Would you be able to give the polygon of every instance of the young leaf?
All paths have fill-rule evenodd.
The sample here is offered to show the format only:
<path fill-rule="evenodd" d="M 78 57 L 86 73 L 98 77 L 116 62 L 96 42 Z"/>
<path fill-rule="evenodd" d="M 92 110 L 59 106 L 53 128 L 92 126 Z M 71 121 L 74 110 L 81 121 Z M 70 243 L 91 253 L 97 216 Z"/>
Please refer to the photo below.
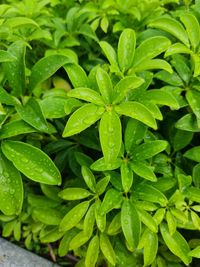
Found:
<path fill-rule="evenodd" d="M 3 66 L 6 74 L 6 78 L 8 79 L 10 87 L 12 88 L 12 94 L 16 96 L 20 96 L 24 93 L 25 89 L 25 59 L 26 43 L 22 41 L 20 40 L 13 43 L 9 46 L 8 51 L 11 55 L 15 57 L 16 59 L 10 62 L 5 62 Z"/>
<path fill-rule="evenodd" d="M 122 230 L 126 240 L 131 248 L 136 248 L 139 242 L 140 232 L 140 222 L 138 214 L 136 209 L 133 203 L 129 202 L 131 201 L 127 199 L 125 199 L 122 205 L 121 212 L 121 222 Z"/>
<path fill-rule="evenodd" d="M 148 126 L 154 128 L 152 129 L 157 129 L 157 125 L 155 120 L 150 111 L 142 104 L 138 102 L 137 102 L 127 101 L 129 102 L 125 102 L 115 107 L 116 112 L 119 114 L 127 116 L 133 118 L 142 122 Z"/>
<path fill-rule="evenodd" d="M 115 265 L 116 261 L 116 256 L 111 243 L 110 242 L 109 238 L 108 237 L 105 233 L 101 233 L 100 236 L 100 247 L 103 254 L 110 264 Z"/>
<path fill-rule="evenodd" d="M 142 78 L 134 76 L 127 76 L 118 82 L 114 88 L 114 98 L 112 102 L 114 104 L 120 103 L 127 95 L 129 91 L 136 88 L 140 86 L 144 83 L 144 80 Z"/>
<path fill-rule="evenodd" d="M 158 231 L 158 227 L 155 220 L 154 219 L 149 213 L 142 209 L 137 209 L 139 217 L 142 223 L 146 225 L 153 233 L 157 233 Z"/>
<path fill-rule="evenodd" d="M 135 145 L 140 143 L 143 139 L 145 135 L 147 130 L 147 126 L 140 122 L 140 121 L 130 118 L 128 121 L 125 131 L 125 147 L 127 152 L 130 152 L 134 146 Z"/>
<path fill-rule="evenodd" d="M 84 219 L 83 228 L 83 230 L 86 236 L 90 237 L 92 236 L 95 220 L 95 203 L 93 203 L 88 210 Z"/>
<path fill-rule="evenodd" d="M 34 90 L 37 85 L 46 80 L 51 76 L 60 68 L 67 63 L 69 63 L 70 59 L 67 57 L 59 54 L 57 55 L 51 55 L 43 58 L 38 61 L 33 67 L 31 72 L 29 88 L 32 92 Z"/>
<path fill-rule="evenodd" d="M 108 227 L 107 234 L 110 235 L 116 235 L 121 229 L 121 214 L 119 211 L 113 218 L 111 222 Z"/>
<path fill-rule="evenodd" d="M 95 235 L 90 242 L 88 246 L 88 248 L 86 254 L 85 263 L 85 267 L 94 267 L 96 266 L 97 258 L 98 260 L 99 248 L 99 237 L 96 235 Z"/>
<path fill-rule="evenodd" d="M 152 169 L 152 168 L 147 165 L 142 163 L 138 161 L 134 162 L 131 163 L 131 168 L 137 175 L 153 182 L 156 182 L 157 180 L 157 178 Z"/>
<path fill-rule="evenodd" d="M 199 23 L 197 19 L 193 14 L 184 12 L 186 13 L 182 14 L 184 15 L 181 15 L 180 19 L 184 25 L 186 29 L 190 42 L 194 50 L 199 46 L 200 40 L 200 27 Z"/>
<path fill-rule="evenodd" d="M 95 178 L 93 174 L 89 168 L 85 166 L 82 166 L 81 170 L 82 174 L 83 177 L 86 184 L 89 188 L 91 190 L 94 192 L 96 191 L 96 182 Z"/>
<path fill-rule="evenodd" d="M 133 68 L 134 68 L 143 62 L 147 61 L 155 57 L 163 52 L 167 50 L 171 43 L 169 39 L 163 36 L 156 36 L 147 39 L 141 43 L 139 47 L 136 48 L 133 64 Z"/>
<path fill-rule="evenodd" d="M 22 142 L 16 141 L 4 141 L 1 145 L 4 154 L 15 166 L 19 170 L 27 177 L 34 181 L 52 185 L 56 185 L 61 183 L 61 176 L 57 168 L 54 164 L 52 160 L 43 152 L 39 149 L 31 145 Z"/>
<path fill-rule="evenodd" d="M 80 203 L 74 207 L 65 215 L 60 224 L 60 231 L 62 231 L 64 232 L 69 230 L 76 226 L 80 221 L 83 217 L 87 211 L 89 206 L 89 201 L 85 201 Z"/>
<path fill-rule="evenodd" d="M 190 251 L 188 255 L 195 258 L 200 258 L 200 246 L 197 247 L 191 251 Z"/>
<path fill-rule="evenodd" d="M 20 104 L 19 100 L 8 93 L 4 88 L 0 87 L 0 103 L 8 105 L 16 106 L 14 105 Z"/>
<path fill-rule="evenodd" d="M 118 191 L 114 189 L 109 189 L 106 193 L 102 202 L 100 209 L 100 214 L 103 215 L 104 215 L 113 209 L 120 206 L 122 200 L 122 196 L 121 192 Z"/>
<path fill-rule="evenodd" d="M 59 192 L 58 196 L 65 200 L 78 200 L 86 198 L 91 195 L 91 191 L 90 193 L 88 190 L 81 188 L 73 188 L 69 187 L 71 188 L 67 188 Z"/>
<path fill-rule="evenodd" d="M 2 153 L 1 151 L 0 153 L 0 171 L 1 175 L 0 184 L 0 196 L 1 200 L 0 205 L 0 210 L 6 215 L 16 215 L 20 214 L 22 207 L 24 193 L 23 192 L 23 185 L 21 176 L 17 169 L 15 168 L 11 162 L 6 159 Z"/>
<path fill-rule="evenodd" d="M 121 122 L 118 115 L 115 111 L 112 110 L 104 113 L 100 121 L 99 131 L 100 137 L 100 141 L 102 149 L 102 150 L 105 160 L 106 163 L 110 163 L 117 158 L 121 148 L 122 136 Z"/>
<path fill-rule="evenodd" d="M 96 223 L 98 228 L 101 232 L 105 232 L 104 231 L 106 227 L 106 214 L 102 215 L 101 214 L 100 212 L 101 202 L 98 198 L 95 202 L 95 215 Z"/>
<path fill-rule="evenodd" d="M 98 68 L 96 74 L 96 78 L 100 93 L 101 93 L 103 99 L 106 104 L 110 104 L 113 96 L 113 88 L 111 80 L 109 76 L 106 71 L 101 68 Z"/>
<path fill-rule="evenodd" d="M 170 18 L 164 17 L 162 17 L 150 22 L 149 26 L 151 27 L 160 29 L 165 31 L 171 34 L 181 41 L 182 42 L 188 47 L 189 47 L 189 42 L 187 34 L 185 30 L 181 24 L 177 20 Z"/>
<path fill-rule="evenodd" d="M 191 108 L 196 116 L 197 120 L 198 127 L 200 128 L 200 92 L 193 90 L 188 90 L 186 94 L 186 98 Z"/>
<path fill-rule="evenodd" d="M 34 219 L 43 223 L 47 225 L 59 225 L 61 221 L 63 213 L 58 210 L 51 208 L 44 207 L 42 208 L 34 208 L 32 212 L 32 215 Z"/>
<path fill-rule="evenodd" d="M 29 124 L 36 129 L 42 132 L 49 132 L 49 128 L 47 123 L 43 115 L 40 107 L 38 103 L 34 98 L 30 98 L 27 103 L 23 106 L 18 105 L 16 108 L 17 111 L 22 120 L 23 120 Z"/>
<path fill-rule="evenodd" d="M 72 229 L 69 231 L 67 231 L 61 240 L 59 246 L 58 251 L 58 255 L 61 257 L 63 257 L 68 253 L 69 249 L 69 245 L 73 237 L 77 234 L 77 230 L 76 229 Z"/>
<path fill-rule="evenodd" d="M 22 134 L 24 134 L 36 132 L 36 129 L 35 129 L 31 126 L 22 120 L 18 120 L 16 121 L 12 121 L 8 123 L 4 124 L 0 130 L 0 139 L 4 139 L 15 136 Z"/>
<path fill-rule="evenodd" d="M 64 68 L 68 75 L 71 82 L 74 87 L 74 88 L 81 87 L 88 87 L 89 85 L 89 81 L 87 76 L 85 72 L 82 68 L 82 67 L 76 64 L 71 63 L 64 65 Z"/>
<path fill-rule="evenodd" d="M 74 112 L 68 120 L 63 133 L 63 137 L 68 137 L 76 134 L 79 133 L 87 128 L 93 124 L 98 120 L 99 120 L 104 112 L 104 108 L 103 107 L 99 107 L 91 103 L 92 104 L 86 104 Z"/>
<path fill-rule="evenodd" d="M 8 62 L 16 60 L 17 58 L 13 55 L 7 51 L 1 50 L 0 51 L 0 62 Z"/>
<path fill-rule="evenodd" d="M 163 140 L 154 140 L 156 141 L 147 142 L 149 143 L 144 143 L 136 147 L 133 151 L 134 160 L 138 160 L 139 161 L 147 159 L 152 157 L 166 149 L 168 145 L 168 142 Z"/>
<path fill-rule="evenodd" d="M 144 266 L 148 266 L 153 263 L 156 257 L 158 249 L 158 238 L 157 234 L 156 234 L 151 231 L 147 229 L 145 234 L 144 247 Z"/>
<path fill-rule="evenodd" d="M 172 236 L 175 232 L 176 230 L 176 225 L 177 227 L 176 222 L 176 221 L 174 217 L 169 210 L 168 212 L 167 210 L 166 215 L 166 219 L 170 235 Z"/>
<path fill-rule="evenodd" d="M 191 160 L 198 162 L 200 162 L 200 146 L 195 146 L 197 147 L 194 147 L 185 152 L 184 157 L 185 157 Z"/>
<path fill-rule="evenodd" d="M 72 97 L 80 99 L 85 101 L 90 102 L 94 104 L 102 106 L 103 104 L 104 106 L 104 102 L 102 98 L 99 93 L 91 89 L 82 87 L 80 87 L 69 91 L 68 94 L 69 97 Z"/>
<path fill-rule="evenodd" d="M 121 71 L 124 72 L 128 70 L 131 66 L 134 58 L 136 42 L 136 38 L 135 31 L 132 29 L 125 29 L 121 34 L 119 39 L 117 53 L 118 57 L 118 61 Z"/>
<path fill-rule="evenodd" d="M 100 43 L 99 41 L 99 44 L 104 53 L 108 60 L 110 64 L 117 67 L 118 63 L 117 65 L 117 56 L 115 51 L 111 45 L 105 41 L 101 41 Z"/>
<path fill-rule="evenodd" d="M 69 249 L 70 250 L 75 250 L 77 249 L 86 243 L 89 239 L 89 238 L 87 235 L 86 236 L 84 231 L 80 231 L 77 235 L 74 236 L 70 242 Z"/>
<path fill-rule="evenodd" d="M 176 122 L 175 127 L 179 129 L 184 131 L 195 132 L 200 132 L 200 129 L 197 124 L 197 121 L 194 114 L 187 114 L 184 116 Z"/>
<path fill-rule="evenodd" d="M 152 60 L 147 60 L 143 61 L 137 65 L 137 66 L 133 68 L 134 72 L 140 72 L 146 70 L 161 69 L 166 71 L 171 74 L 173 73 L 173 71 L 170 64 L 164 60 L 160 59 L 150 59 Z"/>
<path fill-rule="evenodd" d="M 133 173 L 128 163 L 124 161 L 123 160 L 120 168 L 122 184 L 125 193 L 129 192 L 130 189 L 132 185 L 133 181 Z"/>
<path fill-rule="evenodd" d="M 172 55 L 177 54 L 191 54 L 191 50 L 188 47 L 181 43 L 174 43 L 176 44 L 172 44 L 167 50 L 164 55 L 165 58 Z"/>
<path fill-rule="evenodd" d="M 161 234 L 164 240 L 170 251 L 181 259 L 184 263 L 184 264 L 189 265 L 192 259 L 188 254 L 190 251 L 189 245 L 182 235 L 177 231 L 171 236 L 169 232 L 169 230 L 166 224 L 164 223 L 163 222 L 160 226 L 160 228 Z"/>

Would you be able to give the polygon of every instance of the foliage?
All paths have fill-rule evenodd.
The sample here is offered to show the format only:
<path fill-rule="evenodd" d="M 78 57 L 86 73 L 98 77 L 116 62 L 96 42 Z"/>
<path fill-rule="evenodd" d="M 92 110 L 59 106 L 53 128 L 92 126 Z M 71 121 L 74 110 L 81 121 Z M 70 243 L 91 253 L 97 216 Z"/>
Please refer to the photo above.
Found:
<path fill-rule="evenodd" d="M 11 237 L 18 241 L 22 239 L 27 249 L 33 249 L 36 244 L 53 244 L 54 253 L 60 257 L 72 254 L 77 260 L 76 267 L 111 266 L 127 267 L 136 266 L 167 267 L 197 266 L 197 258 L 200 258 L 200 145 L 199 141 L 200 121 L 200 1 L 156 0 L 102 0 L 91 1 L 25 0 L 4 0 L 0 6 L 0 157 L 0 224 L 3 237 Z"/>

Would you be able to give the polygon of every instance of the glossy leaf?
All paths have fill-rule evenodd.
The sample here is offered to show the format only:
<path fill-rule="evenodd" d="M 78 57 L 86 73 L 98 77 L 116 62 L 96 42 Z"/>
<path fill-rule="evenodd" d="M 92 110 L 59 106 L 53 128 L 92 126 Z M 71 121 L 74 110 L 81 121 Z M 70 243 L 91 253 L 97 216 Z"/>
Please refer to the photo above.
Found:
<path fill-rule="evenodd" d="M 166 224 L 162 223 L 160 227 L 161 233 L 164 240 L 166 244 L 172 253 L 179 257 L 187 266 L 191 261 L 192 260 L 190 256 L 188 256 L 188 254 L 190 251 L 189 245 L 182 235 L 177 231 L 171 236 L 169 232 L 168 228 Z"/>
<path fill-rule="evenodd" d="M 23 106 L 18 105 L 16 108 L 17 111 L 22 120 L 23 120 L 29 124 L 36 129 L 42 132 L 49 132 L 49 128 L 47 123 L 43 115 L 40 107 L 36 99 L 32 98 L 30 98 L 27 103 Z"/>
<path fill-rule="evenodd" d="M 0 178 L 1 176 L 0 183 L 0 195 L 1 199 L 0 206 L 0 210 L 6 215 L 16 215 L 20 214 L 22 207 L 24 194 L 23 189 L 23 185 L 21 176 L 17 169 L 15 168 L 11 162 L 6 159 L 2 153 L 1 151 L 0 153 Z"/>
<path fill-rule="evenodd" d="M 138 214 L 140 219 L 142 223 L 146 225 L 153 233 L 157 233 L 158 231 L 158 227 L 155 220 L 154 219 L 149 213 L 142 209 L 137 209 Z"/>
<path fill-rule="evenodd" d="M 147 229 L 147 231 L 145 235 L 144 248 L 144 266 L 150 266 L 148 265 L 152 264 L 156 257 L 158 249 L 158 238 L 157 234 L 154 233 Z"/>
<path fill-rule="evenodd" d="M 88 246 L 88 248 L 86 254 L 85 263 L 85 267 L 94 267 L 96 266 L 97 258 L 98 260 L 99 248 L 99 238 L 97 235 L 93 237 Z"/>
<path fill-rule="evenodd" d="M 200 129 L 197 124 L 197 119 L 196 121 L 195 115 L 191 114 L 187 114 L 177 121 L 175 125 L 176 127 L 177 128 L 184 131 L 195 132 L 200 132 Z"/>
<path fill-rule="evenodd" d="M 10 62 L 5 62 L 4 65 L 6 76 L 12 89 L 12 93 L 16 96 L 20 96 L 24 93 L 25 89 L 25 59 L 26 45 L 22 40 L 21 42 L 20 40 L 13 43 L 9 46 L 8 51 L 11 55 L 15 57 L 16 59 Z"/>
<path fill-rule="evenodd" d="M 78 200 L 86 198 L 92 194 L 87 190 L 82 188 L 73 188 L 69 187 L 71 188 L 67 188 L 59 192 L 58 196 L 65 200 Z"/>
<path fill-rule="evenodd" d="M 191 251 L 190 251 L 188 255 L 195 258 L 200 258 L 200 246 L 197 247 Z"/>
<path fill-rule="evenodd" d="M 157 28 L 165 31 L 171 34 L 181 41 L 182 42 L 187 46 L 189 46 L 189 43 L 187 34 L 185 30 L 181 24 L 177 20 L 170 18 L 165 17 L 161 17 L 153 21 L 149 24 L 150 27 Z"/>
<path fill-rule="evenodd" d="M 125 193 L 129 192 L 130 189 L 132 185 L 133 181 L 133 173 L 131 169 L 129 164 L 126 161 L 122 161 L 122 163 L 120 169 L 122 185 Z"/>
<path fill-rule="evenodd" d="M 86 236 L 91 237 L 92 235 L 95 222 L 95 203 L 93 203 L 88 210 L 84 219 L 83 226 L 83 230 Z"/>
<path fill-rule="evenodd" d="M 189 159 L 197 162 L 200 162 L 200 146 L 195 146 L 197 147 L 194 147 L 185 152 L 184 156 Z"/>
<path fill-rule="evenodd" d="M 65 215 L 60 224 L 60 231 L 67 231 L 71 229 L 77 225 L 83 217 L 87 211 L 89 206 L 89 201 L 85 201 L 80 203 L 74 207 Z"/>
<path fill-rule="evenodd" d="M 52 185 L 56 185 L 61 183 L 61 177 L 59 172 L 57 168 L 54 164 L 52 160 L 43 152 L 39 149 L 31 145 L 22 142 L 16 141 L 4 141 L 1 146 L 2 146 L 2 150 L 5 156 L 14 164 L 16 168 L 20 171 L 27 177 L 34 181 Z"/>
<path fill-rule="evenodd" d="M 156 182 L 157 180 L 157 178 L 153 171 L 151 167 L 138 161 L 134 163 L 133 161 L 131 164 L 131 168 L 137 175 L 153 182 Z"/>
<path fill-rule="evenodd" d="M 186 98 L 191 108 L 196 116 L 197 120 L 197 124 L 200 129 L 200 92 L 193 90 L 189 90 L 186 94 Z"/>
<path fill-rule="evenodd" d="M 102 150 L 105 160 L 106 163 L 110 163 L 117 158 L 118 155 L 120 151 L 122 139 L 122 135 L 121 122 L 118 115 L 115 111 L 108 111 L 103 114 L 101 119 L 100 122 L 99 130 L 100 136 L 100 141 L 102 149 Z"/>
<path fill-rule="evenodd" d="M 117 66 L 117 56 L 115 51 L 111 45 L 105 41 L 101 41 L 100 43 L 99 41 L 99 44 L 104 53 L 108 60 L 111 65 L 116 66 Z"/>
<path fill-rule="evenodd" d="M 110 264 L 115 265 L 116 260 L 116 256 L 111 243 L 110 242 L 109 238 L 105 233 L 101 233 L 100 236 L 100 247 L 103 254 Z"/>
<path fill-rule="evenodd" d="M 138 244 L 140 235 L 140 222 L 138 214 L 136 209 L 133 203 L 129 202 L 131 201 L 127 199 L 125 199 L 122 205 L 121 212 L 121 222 L 122 230 L 126 240 L 131 248 L 136 248 Z"/>
<path fill-rule="evenodd" d="M 118 61 L 121 71 L 123 72 L 127 70 L 131 67 L 134 58 L 136 42 L 136 38 L 135 31 L 132 29 L 125 29 L 121 34 L 119 39 L 117 53 L 118 57 Z"/>
<path fill-rule="evenodd" d="M 103 99 L 106 104 L 110 104 L 113 96 L 113 88 L 111 80 L 109 76 L 106 71 L 101 68 L 98 68 L 96 74 L 96 78 L 100 93 L 101 93 Z"/>
<path fill-rule="evenodd" d="M 150 111 L 142 104 L 138 102 L 135 102 L 130 101 L 120 104 L 120 105 L 115 107 L 116 112 L 119 114 L 127 116 L 133 118 L 142 122 L 148 126 L 154 128 L 152 129 L 157 129 L 157 125 L 155 120 Z"/>
<path fill-rule="evenodd" d="M 83 177 L 86 184 L 89 188 L 91 190 L 94 192 L 96 191 L 96 183 L 95 178 L 93 174 L 89 168 L 85 166 L 82 166 L 81 170 L 82 174 Z"/>
<path fill-rule="evenodd" d="M 104 215 L 113 209 L 120 207 L 121 202 L 122 200 L 122 196 L 121 192 L 118 191 L 114 189 L 109 189 L 106 193 L 103 199 L 100 209 L 100 214 L 103 215 Z"/>
<path fill-rule="evenodd" d="M 145 70 L 149 70 L 160 69 L 167 71 L 167 72 L 172 74 L 173 72 L 173 71 L 170 64 L 164 60 L 160 59 L 154 59 L 150 60 L 147 60 L 143 61 L 140 63 L 135 67 L 134 66 L 134 71 L 136 72 L 140 72 Z"/>
<path fill-rule="evenodd" d="M 62 217 L 62 213 L 58 210 L 52 208 L 48 208 L 44 207 L 45 208 L 34 208 L 33 211 L 32 215 L 34 219 L 39 221 L 47 225 L 59 225 L 61 221 Z"/>
<path fill-rule="evenodd" d="M 79 133 L 87 128 L 98 120 L 99 120 L 102 115 L 104 111 L 104 109 L 103 107 L 99 107 L 93 104 L 86 104 L 80 108 L 73 113 L 67 122 L 63 133 L 63 137 L 68 137 L 76 134 Z"/>
<path fill-rule="evenodd" d="M 85 72 L 82 68 L 82 67 L 76 64 L 71 63 L 66 65 L 65 64 L 64 68 L 68 75 L 71 82 L 74 87 L 74 88 L 81 87 L 88 87 L 89 85 L 88 77 L 87 76 Z"/>
<path fill-rule="evenodd" d="M 106 214 L 102 215 L 100 211 L 101 206 L 101 202 L 99 199 L 95 201 L 95 215 L 96 223 L 98 228 L 101 232 L 105 232 L 104 231 L 106 227 Z"/>

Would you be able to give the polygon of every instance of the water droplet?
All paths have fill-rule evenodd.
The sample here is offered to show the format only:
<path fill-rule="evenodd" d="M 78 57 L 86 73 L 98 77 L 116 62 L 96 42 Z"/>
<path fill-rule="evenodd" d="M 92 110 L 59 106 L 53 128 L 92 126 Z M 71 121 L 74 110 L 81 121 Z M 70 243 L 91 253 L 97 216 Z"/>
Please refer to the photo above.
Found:
<path fill-rule="evenodd" d="M 113 127 L 109 127 L 108 130 L 109 133 L 113 133 L 114 132 L 114 128 Z"/>
<path fill-rule="evenodd" d="M 10 194 L 14 194 L 15 192 L 15 188 L 14 190 L 13 188 L 9 190 Z"/>
<path fill-rule="evenodd" d="M 7 178 L 9 177 L 9 174 L 7 172 L 3 172 L 4 177 Z"/>
<path fill-rule="evenodd" d="M 112 149 L 115 145 L 115 143 L 114 142 L 110 142 L 108 145 L 110 149 L 111 148 Z"/>

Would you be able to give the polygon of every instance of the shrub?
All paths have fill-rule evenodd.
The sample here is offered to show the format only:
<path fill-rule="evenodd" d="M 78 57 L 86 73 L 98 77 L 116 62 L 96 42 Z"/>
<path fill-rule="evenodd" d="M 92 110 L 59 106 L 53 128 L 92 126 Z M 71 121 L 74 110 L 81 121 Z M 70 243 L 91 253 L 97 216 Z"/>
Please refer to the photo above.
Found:
<path fill-rule="evenodd" d="M 1 22 L 0 63 L 0 138 L 1 142 L 0 157 L 0 223 L 2 230 L 2 235 L 16 241 L 23 240 L 27 248 L 39 251 L 42 244 L 52 244 L 55 255 L 61 257 L 68 255 L 75 257 L 77 267 L 110 266 L 137 266 L 166 267 L 197 266 L 197 258 L 200 258 L 200 240 L 199 236 L 200 224 L 200 145 L 198 137 L 200 130 L 200 1 L 156 0 L 102 1 L 26 0 L 22 1 L 6 0 L 0 6 Z"/>

